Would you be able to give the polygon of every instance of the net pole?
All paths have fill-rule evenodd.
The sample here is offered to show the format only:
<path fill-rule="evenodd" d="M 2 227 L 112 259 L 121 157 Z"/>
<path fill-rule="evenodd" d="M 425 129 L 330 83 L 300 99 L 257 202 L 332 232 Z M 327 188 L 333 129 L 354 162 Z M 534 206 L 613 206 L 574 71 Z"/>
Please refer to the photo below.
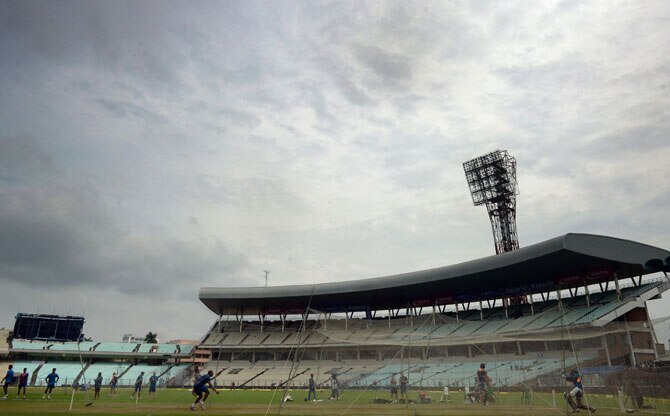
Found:
<path fill-rule="evenodd" d="M 86 380 L 85 371 L 80 346 L 81 339 L 81 335 L 80 333 L 80 337 L 77 343 L 78 355 L 79 355 L 80 363 L 82 370 L 82 376 L 85 388 L 85 392 L 86 400 L 87 401 L 86 406 L 92 406 L 93 403 L 90 400 L 89 392 Z"/>
<path fill-rule="evenodd" d="M 72 388 L 72 392 L 70 404 L 69 409 L 69 411 L 72 411 L 73 407 L 74 398 L 75 392 L 74 388 Z"/>
<path fill-rule="evenodd" d="M 407 335 L 407 376 L 407 380 L 405 388 L 406 389 L 405 396 L 404 401 L 405 399 L 405 407 L 408 412 L 409 408 L 409 397 L 408 399 L 409 393 L 410 379 L 411 357 L 411 330 Z M 410 317 L 410 323 L 413 323 L 411 316 Z M 409 309 L 410 315 L 413 310 Z"/>
<path fill-rule="evenodd" d="M 565 377 L 566 373 L 566 367 L 565 344 L 565 334 L 566 328 L 560 294 L 558 296 L 558 302 L 559 308 L 561 312 L 561 360 L 562 376 L 564 388 L 563 387 L 564 393 L 566 414 L 568 413 L 567 390 L 567 381 Z M 560 285 L 558 289 L 560 292 Z"/>
<path fill-rule="evenodd" d="M 570 330 L 569 325 L 566 325 L 564 319 L 565 313 L 565 309 L 562 304 L 561 311 L 561 317 L 562 323 L 565 328 L 568 335 L 568 339 L 572 350 L 575 361 L 575 365 L 580 377 L 583 377 L 579 356 L 575 347 Z M 592 414 L 591 407 L 589 404 L 588 398 L 586 396 L 586 388 L 582 385 L 583 394 L 584 400 L 587 408 L 587 412 L 590 416 Z M 559 297 L 559 303 L 562 302 Z"/>
<path fill-rule="evenodd" d="M 219 344 L 219 348 L 217 360 L 215 368 L 214 379 L 219 376 L 218 370 L 221 358 L 222 346 L 223 341 L 223 337 L 220 336 L 221 332 L 222 313 L 220 313 L 218 322 Z M 210 401 L 210 407 L 213 407 L 214 400 L 214 396 Z"/>
<path fill-rule="evenodd" d="M 280 416 L 283 408 L 284 399 L 288 393 L 290 384 L 299 366 L 298 361 L 298 352 L 301 342 L 301 332 L 303 332 L 306 324 L 306 319 L 310 309 L 311 309 L 311 303 L 315 289 L 313 285 L 310 295 L 307 306 L 303 315 L 302 323 L 298 331 L 298 335 L 288 354 L 287 361 L 291 359 L 291 352 L 294 358 L 289 371 L 288 377 L 285 383 L 284 392 L 284 396 L 280 402 L 278 410 L 278 416 Z M 265 414 L 267 416 L 275 394 L 273 393 L 272 397 Z M 275 391 L 281 387 L 278 385 Z"/>

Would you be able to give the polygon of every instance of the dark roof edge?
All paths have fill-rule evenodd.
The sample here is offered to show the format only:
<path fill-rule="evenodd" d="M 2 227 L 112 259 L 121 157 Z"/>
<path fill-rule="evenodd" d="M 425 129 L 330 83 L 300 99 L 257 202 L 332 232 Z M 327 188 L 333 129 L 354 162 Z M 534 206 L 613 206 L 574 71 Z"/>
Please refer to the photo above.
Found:
<path fill-rule="evenodd" d="M 204 287 L 200 289 L 199 298 L 203 301 L 207 299 L 266 299 L 282 297 L 341 294 L 422 283 L 470 275 L 515 264 L 563 250 L 567 250 L 591 256 L 633 264 L 642 265 L 651 258 L 665 259 L 670 255 L 669 251 L 645 244 L 618 238 L 591 234 L 570 233 L 524 247 L 514 251 L 436 268 L 373 278 L 313 284 L 260 287 Z"/>

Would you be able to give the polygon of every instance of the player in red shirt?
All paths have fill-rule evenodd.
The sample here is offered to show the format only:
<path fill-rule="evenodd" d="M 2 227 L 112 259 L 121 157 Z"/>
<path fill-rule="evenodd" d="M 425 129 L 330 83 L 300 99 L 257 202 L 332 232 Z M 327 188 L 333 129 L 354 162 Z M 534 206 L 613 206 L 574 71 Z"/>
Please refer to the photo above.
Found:
<path fill-rule="evenodd" d="M 22 373 L 18 375 L 18 388 L 17 397 L 15 398 L 19 399 L 21 395 L 21 391 L 23 391 L 23 395 L 22 397 L 25 401 L 26 397 L 26 388 L 28 383 L 29 373 L 27 372 L 27 368 L 24 368 Z"/>

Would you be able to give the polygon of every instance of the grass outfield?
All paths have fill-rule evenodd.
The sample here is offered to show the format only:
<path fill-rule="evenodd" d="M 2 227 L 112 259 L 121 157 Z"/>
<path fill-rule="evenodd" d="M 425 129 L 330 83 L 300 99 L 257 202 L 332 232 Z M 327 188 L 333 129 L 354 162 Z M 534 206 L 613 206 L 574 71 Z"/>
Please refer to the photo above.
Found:
<path fill-rule="evenodd" d="M 197 413 L 253 416 L 258 415 L 294 415 L 299 416 L 316 415 L 320 416 L 395 415 L 496 415 L 501 416 L 522 414 L 528 416 L 566 414 L 566 406 L 561 394 L 555 394 L 557 408 L 553 408 L 552 394 L 534 394 L 531 407 L 521 406 L 521 395 L 516 393 L 497 393 L 496 403 L 487 406 L 463 404 L 463 392 L 454 392 L 450 403 L 412 404 L 376 404 L 371 402 L 375 397 L 388 398 L 388 391 L 343 391 L 340 401 L 305 402 L 306 390 L 290 391 L 295 401 L 282 404 L 281 413 L 279 404 L 281 392 L 262 391 L 250 390 L 223 390 L 219 395 L 211 394 L 207 410 L 190 411 L 189 407 L 193 400 L 190 391 L 177 389 L 159 390 L 154 397 L 150 397 L 144 392 L 139 404 L 129 398 L 131 390 L 119 389 L 116 396 L 111 396 L 108 391 L 103 391 L 100 398 L 90 407 L 86 407 L 86 393 L 78 392 L 74 395 L 73 411 L 69 411 L 72 390 L 59 387 L 50 400 L 41 400 L 41 391 L 29 391 L 27 400 L 15 400 L 11 393 L 9 399 L 0 401 L 0 415 L 90 415 L 113 414 L 144 415 L 192 415 Z M 590 395 L 590 404 L 596 406 L 598 415 L 621 415 L 618 404 L 615 397 Z M 664 402 L 652 403 L 657 409 L 635 412 L 642 414 L 670 414 L 670 406 Z M 435 401 L 439 400 L 440 392 L 428 392 L 429 396 Z M 319 391 L 319 398 L 327 398 L 329 391 Z M 410 398 L 416 397 L 416 392 L 410 392 Z"/>

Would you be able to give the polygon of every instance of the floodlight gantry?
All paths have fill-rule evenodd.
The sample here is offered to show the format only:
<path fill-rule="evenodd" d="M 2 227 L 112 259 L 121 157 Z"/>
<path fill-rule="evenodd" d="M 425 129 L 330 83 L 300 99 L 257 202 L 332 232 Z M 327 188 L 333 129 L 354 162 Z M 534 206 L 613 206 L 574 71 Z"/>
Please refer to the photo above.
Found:
<path fill-rule="evenodd" d="M 471 194 L 474 206 L 486 205 L 493 232 L 496 254 L 512 251 L 519 248 L 516 226 L 516 197 L 518 190 L 516 176 L 516 159 L 505 150 L 497 150 L 463 163 L 466 178 Z"/>

